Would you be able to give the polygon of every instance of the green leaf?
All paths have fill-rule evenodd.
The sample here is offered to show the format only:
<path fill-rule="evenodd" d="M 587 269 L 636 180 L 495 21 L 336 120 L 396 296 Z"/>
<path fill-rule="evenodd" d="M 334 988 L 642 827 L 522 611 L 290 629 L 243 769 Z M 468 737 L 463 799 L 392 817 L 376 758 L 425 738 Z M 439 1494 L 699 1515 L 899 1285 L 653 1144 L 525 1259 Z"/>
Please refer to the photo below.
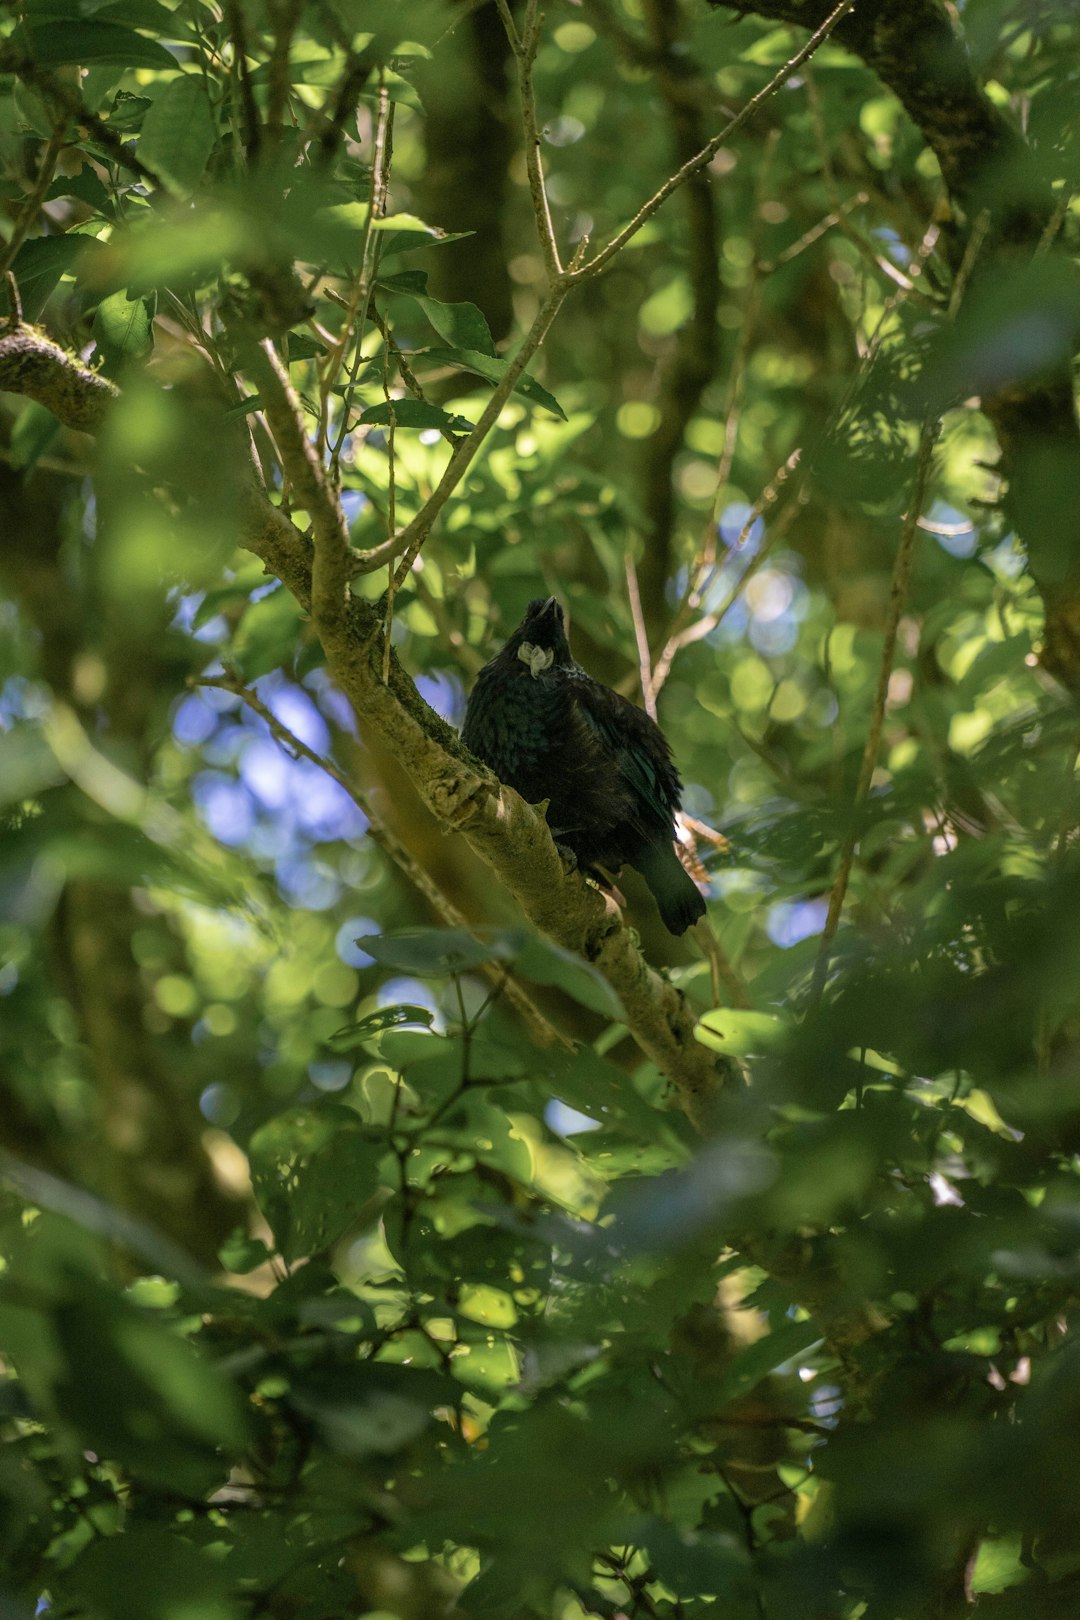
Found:
<path fill-rule="evenodd" d="M 435 330 L 447 344 L 458 350 L 478 353 L 495 359 L 494 343 L 485 317 L 478 307 L 469 302 L 445 303 L 429 296 L 413 294 L 412 301 L 421 308 Z"/>
<path fill-rule="evenodd" d="M 181 8 L 172 9 L 158 0 L 28 0 L 27 8 L 35 22 L 54 21 L 81 21 L 95 15 L 101 21 L 143 29 L 168 39 L 189 40 L 196 37 Z"/>
<path fill-rule="evenodd" d="M 357 267 L 366 232 L 369 204 L 357 201 L 311 207 L 311 195 L 290 195 L 284 207 L 284 218 L 292 236 L 297 255 L 306 260 L 322 258 L 353 268 Z M 382 236 L 382 252 L 387 255 L 459 239 L 465 233 L 447 234 L 427 225 L 412 214 L 398 214 L 374 220 L 371 229 Z"/>
<path fill-rule="evenodd" d="M 61 236 L 33 238 L 23 243 L 16 256 L 12 267 L 19 290 L 24 319 L 35 322 L 63 275 L 72 269 L 76 261 L 84 251 L 92 252 L 100 246 L 93 239 L 73 233 Z"/>
<path fill-rule="evenodd" d="M 375 1036 L 385 1031 L 411 1025 L 430 1027 L 433 1022 L 433 1014 L 428 1008 L 407 1004 L 386 1007 L 336 1031 L 330 1037 L 327 1044 L 334 1052 L 345 1053 L 364 1046 Z"/>
<path fill-rule="evenodd" d="M 237 1275 L 249 1273 L 270 1259 L 270 1251 L 262 1238 L 251 1238 L 242 1227 L 236 1229 L 219 1249 L 219 1260 L 225 1269 Z"/>
<path fill-rule="evenodd" d="M 509 362 L 476 351 L 453 348 L 428 348 L 411 353 L 409 359 L 415 370 L 422 364 L 432 366 L 450 366 L 476 374 L 493 384 L 497 384 L 505 374 Z M 555 398 L 534 379 L 526 374 L 515 383 L 514 391 L 547 410 L 563 421 L 567 420 L 565 413 Z"/>
<path fill-rule="evenodd" d="M 109 116 L 109 128 L 119 133 L 129 134 L 138 132 L 141 128 L 146 115 L 153 104 L 150 98 L 121 89 L 116 92 Z"/>
<path fill-rule="evenodd" d="M 586 1046 L 571 1054 L 555 1049 L 536 1055 L 536 1075 L 551 1094 L 609 1129 L 618 1129 L 647 1144 L 667 1140 L 672 1136 L 671 1119 L 649 1103 L 637 1090 L 629 1076 Z"/>
<path fill-rule="evenodd" d="M 516 955 L 515 966 L 522 975 L 535 983 L 557 987 L 583 1005 L 611 1020 L 621 1020 L 624 1015 L 620 1001 L 608 983 L 596 969 L 572 952 L 538 936 L 522 936 L 522 942 Z"/>
<path fill-rule="evenodd" d="M 326 354 L 326 345 L 317 341 L 308 334 L 292 330 L 287 335 L 287 350 L 289 363 L 317 357 Z"/>
<path fill-rule="evenodd" d="M 10 442 L 10 462 L 12 466 L 30 471 L 55 442 L 61 431 L 61 423 L 45 406 L 31 400 L 21 411 L 11 431 Z"/>
<path fill-rule="evenodd" d="M 98 213 L 107 213 L 110 205 L 108 192 L 90 163 L 85 163 L 74 175 L 60 175 L 52 182 L 47 193 L 47 200 L 71 196 L 77 197 Z"/>
<path fill-rule="evenodd" d="M 130 29 L 110 22 L 68 19 L 61 22 L 25 22 L 18 25 L 10 37 L 13 46 L 31 56 L 42 66 L 106 63 L 133 68 L 176 68 L 176 59 L 164 46 Z"/>
<path fill-rule="evenodd" d="M 403 240 L 409 236 L 414 236 L 422 243 L 442 243 L 463 239 L 473 233 L 469 232 L 449 233 L 441 228 L 429 225 L 418 217 L 407 212 L 381 217 L 374 221 L 373 230 L 389 234 L 394 240 L 394 247 L 384 243 L 384 252 L 401 251 Z"/>
<path fill-rule="evenodd" d="M 201 77 L 186 73 L 169 84 L 148 111 L 143 124 L 138 150 L 140 159 L 146 166 L 184 193 L 194 190 L 203 175 L 217 137 L 214 115 Z"/>
<path fill-rule="evenodd" d="M 709 1606 L 723 1610 L 729 1600 L 735 1613 L 744 1609 L 739 1599 L 747 1599 L 753 1592 L 750 1560 L 745 1548 L 728 1533 L 695 1529 L 674 1525 L 656 1514 L 635 1522 L 630 1533 L 634 1541 L 647 1551 L 651 1573 L 675 1594 L 688 1599 L 703 1597 L 709 1600 Z M 754 1612 L 752 1603 L 747 1612 Z"/>
<path fill-rule="evenodd" d="M 75 1564 L 67 1579 L 84 1603 L 90 1603 L 94 1615 L 102 1620 L 129 1620 L 137 1614 L 141 1620 L 175 1620 L 198 1616 L 200 1620 L 225 1620 L 236 1611 L 226 1603 L 226 1588 L 231 1582 L 231 1572 L 220 1558 L 211 1558 L 176 1528 L 135 1523 L 119 1535 L 95 1538 Z"/>
<path fill-rule="evenodd" d="M 487 939 L 478 939 L 463 929 L 409 928 L 387 934 L 360 936 L 356 943 L 375 960 L 388 967 L 422 976 L 440 977 L 468 971 L 486 962 L 511 959 L 514 953 L 513 945 L 499 934 Z"/>
<path fill-rule="evenodd" d="M 360 424 L 389 425 L 392 411 L 395 426 L 418 429 L 434 428 L 456 433 L 463 433 L 471 430 L 474 424 L 459 414 L 451 414 L 428 402 L 412 398 L 403 398 L 398 400 L 381 402 L 364 410 L 358 418 Z"/>
<path fill-rule="evenodd" d="M 234 639 L 232 657 L 241 674 L 250 681 L 290 661 L 301 634 L 301 616 L 297 602 L 284 587 L 277 587 L 247 609 Z"/>
<path fill-rule="evenodd" d="M 368 1361 L 363 1364 L 336 1368 L 320 1367 L 293 1388 L 290 1404 L 317 1424 L 329 1448 L 345 1457 L 391 1456 L 405 1448 L 433 1422 L 430 1408 L 448 1395 L 440 1380 L 422 1369 L 418 1371 Z"/>
<path fill-rule="evenodd" d="M 380 275 L 375 282 L 376 288 L 389 292 L 409 294 L 419 301 L 419 297 L 427 294 L 428 272 L 418 269 L 410 269 L 387 275 Z"/>
<path fill-rule="evenodd" d="M 153 321 L 157 298 L 153 294 L 133 295 L 121 290 L 102 300 L 95 314 L 93 332 L 106 372 L 112 374 L 128 361 L 141 358 L 153 349 Z"/>
<path fill-rule="evenodd" d="M 695 1029 L 696 1038 L 712 1050 L 736 1056 L 754 1055 L 781 1049 L 788 1043 L 792 1033 L 790 1022 L 777 1015 L 743 1009 L 718 1008 L 702 1016 Z"/>
<path fill-rule="evenodd" d="M 746 1394 L 777 1368 L 820 1341 L 822 1331 L 812 1320 L 788 1323 L 736 1353 L 723 1375 L 717 1395 L 719 1401 L 728 1401 Z"/>
<path fill-rule="evenodd" d="M 163 1489 L 203 1490 L 228 1467 L 217 1455 L 219 1446 L 235 1452 L 250 1438 L 247 1410 L 237 1390 L 206 1357 L 161 1318 L 160 1312 L 140 1309 L 89 1277 L 72 1282 L 69 1297 L 55 1307 L 52 1323 L 65 1366 L 54 1387 L 55 1406 L 86 1447 L 118 1462 L 132 1474 Z"/>
<path fill-rule="evenodd" d="M 288 1262 L 323 1252 L 354 1222 L 380 1188 L 377 1166 L 385 1150 L 383 1142 L 369 1139 L 357 1115 L 342 1105 L 327 1104 L 296 1108 L 267 1122 L 253 1135 L 249 1147 L 253 1188 L 257 1199 L 271 1227 L 283 1258 Z"/>

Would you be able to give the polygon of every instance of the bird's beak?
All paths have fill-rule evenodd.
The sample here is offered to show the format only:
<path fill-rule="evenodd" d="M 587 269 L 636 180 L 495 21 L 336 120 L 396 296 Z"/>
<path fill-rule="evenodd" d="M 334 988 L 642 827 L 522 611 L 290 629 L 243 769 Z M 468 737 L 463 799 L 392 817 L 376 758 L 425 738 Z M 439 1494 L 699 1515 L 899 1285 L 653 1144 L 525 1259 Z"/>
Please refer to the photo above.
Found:
<path fill-rule="evenodd" d="M 561 616 L 561 606 L 557 598 L 553 596 L 545 600 L 538 614 L 538 619 L 549 619 L 559 620 Z"/>

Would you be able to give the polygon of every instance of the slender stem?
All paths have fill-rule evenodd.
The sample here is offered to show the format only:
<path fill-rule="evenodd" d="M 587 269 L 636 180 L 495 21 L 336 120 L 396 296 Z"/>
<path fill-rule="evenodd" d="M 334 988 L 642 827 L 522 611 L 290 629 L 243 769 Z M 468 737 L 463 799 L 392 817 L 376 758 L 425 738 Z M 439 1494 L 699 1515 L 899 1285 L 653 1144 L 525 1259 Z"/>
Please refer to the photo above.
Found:
<path fill-rule="evenodd" d="M 657 719 L 656 702 L 653 686 L 650 653 L 642 606 L 636 565 L 632 556 L 628 552 L 624 559 L 628 596 L 634 629 L 639 661 L 640 681 L 643 699 L 647 711 L 653 720 Z"/>
<path fill-rule="evenodd" d="M 459 442 L 431 496 L 407 526 L 382 544 L 357 555 L 354 560 L 354 573 L 365 574 L 376 570 L 404 551 L 413 560 L 433 526 L 438 515 L 472 463 L 518 381 L 546 335 L 566 295 L 565 276 L 542 305 L 520 346 L 470 434 Z"/>
<path fill-rule="evenodd" d="M 58 128 L 52 134 L 43 153 L 37 177 L 32 190 L 21 207 L 10 238 L 0 255 L 0 281 L 5 279 L 26 236 L 27 232 L 36 220 L 51 182 L 60 153 L 66 143 L 66 138 L 62 129 Z"/>
<path fill-rule="evenodd" d="M 349 387 L 341 401 L 341 427 L 332 457 L 332 466 L 336 467 L 346 432 L 352 384 L 359 368 L 359 354 L 377 256 L 373 249 L 374 224 L 384 208 L 388 181 L 388 159 L 393 109 L 386 87 L 383 82 L 379 88 L 378 105 L 372 148 L 371 183 L 367 211 L 361 243 L 359 266 L 349 298 L 339 340 L 327 356 L 321 370 L 320 383 L 320 447 L 324 446 L 330 394 L 338 380 L 350 341 L 356 341 L 356 354 Z"/>
<path fill-rule="evenodd" d="M 564 273 L 550 211 L 541 153 L 541 141 L 534 85 L 534 67 L 540 39 L 542 16 L 539 10 L 539 0 L 528 0 L 522 38 L 515 47 L 513 32 L 509 36 L 517 61 L 525 143 L 526 166 L 537 230 L 550 284 L 555 284 Z M 509 14 L 503 18 L 505 27 Z M 514 23 L 509 19 L 511 30 Z"/>

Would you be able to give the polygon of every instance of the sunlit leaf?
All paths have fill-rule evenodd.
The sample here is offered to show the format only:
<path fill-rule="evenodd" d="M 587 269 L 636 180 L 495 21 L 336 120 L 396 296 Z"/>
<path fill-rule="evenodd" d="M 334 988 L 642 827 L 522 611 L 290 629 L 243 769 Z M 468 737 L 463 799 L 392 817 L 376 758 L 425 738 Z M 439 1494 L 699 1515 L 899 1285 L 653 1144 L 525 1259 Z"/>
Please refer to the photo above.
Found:
<path fill-rule="evenodd" d="M 392 419 L 396 426 L 419 429 L 435 428 L 455 433 L 469 432 L 475 424 L 458 414 L 447 412 L 425 401 L 411 398 L 402 398 L 384 402 L 365 408 L 357 419 L 361 424 L 388 425 Z"/>
<path fill-rule="evenodd" d="M 501 380 L 509 362 L 476 351 L 453 348 L 426 348 L 409 357 L 414 366 L 449 366 L 473 373 L 494 384 Z M 565 422 L 567 416 L 556 399 L 534 379 L 527 374 L 519 378 L 513 390 Z"/>
<path fill-rule="evenodd" d="M 254 1134 L 249 1149 L 254 1190 L 274 1233 L 280 1253 L 289 1262 L 325 1251 L 358 1217 L 379 1190 L 378 1165 L 384 1151 L 382 1142 L 369 1138 L 356 1114 L 340 1105 L 323 1104 L 316 1108 L 296 1108 L 269 1121 Z"/>
<path fill-rule="evenodd" d="M 139 145 L 140 159 L 151 169 L 186 193 L 194 188 L 203 175 L 216 138 L 215 122 L 204 84 L 198 76 L 185 74 L 174 80 L 153 103 L 144 120 Z"/>

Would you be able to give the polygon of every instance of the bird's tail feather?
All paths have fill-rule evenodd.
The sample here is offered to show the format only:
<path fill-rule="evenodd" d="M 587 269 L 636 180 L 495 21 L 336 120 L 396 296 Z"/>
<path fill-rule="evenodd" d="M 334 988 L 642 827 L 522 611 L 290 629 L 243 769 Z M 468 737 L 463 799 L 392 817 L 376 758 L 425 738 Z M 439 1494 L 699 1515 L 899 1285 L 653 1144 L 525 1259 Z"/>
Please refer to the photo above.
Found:
<path fill-rule="evenodd" d="M 706 907 L 700 891 L 679 860 L 673 844 L 666 843 L 648 846 L 639 858 L 632 863 L 642 874 L 655 899 L 663 922 L 672 934 L 681 935 L 705 913 Z"/>

